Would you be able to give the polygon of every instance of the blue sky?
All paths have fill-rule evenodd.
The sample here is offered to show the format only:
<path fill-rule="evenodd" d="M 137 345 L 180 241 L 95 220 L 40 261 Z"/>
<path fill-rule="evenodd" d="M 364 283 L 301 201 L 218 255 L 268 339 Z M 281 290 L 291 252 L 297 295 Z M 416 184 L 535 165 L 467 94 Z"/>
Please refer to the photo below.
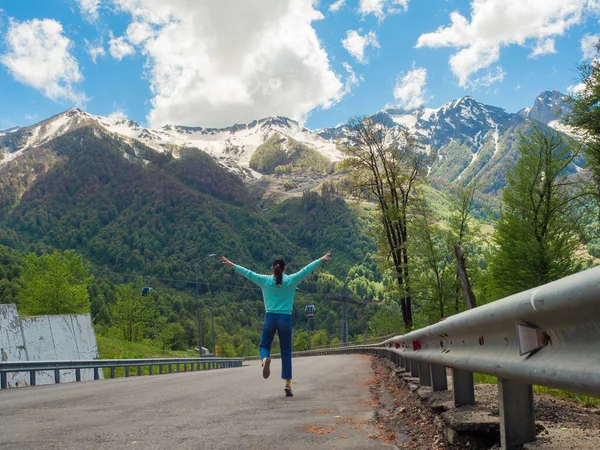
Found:
<path fill-rule="evenodd" d="M 320 0 L 223 0 L 211 2 L 184 0 L 23 0 L 0 2 L 0 129 L 34 123 L 76 105 L 96 115 L 124 115 L 146 126 L 158 127 L 167 123 L 211 127 L 227 126 L 271 115 L 283 115 L 303 121 L 310 128 L 330 127 L 344 122 L 353 116 L 372 113 L 387 106 L 434 108 L 465 94 L 512 112 L 531 105 L 540 91 L 555 89 L 563 92 L 577 84 L 577 65 L 591 56 L 590 45 L 600 37 L 600 0 Z"/>

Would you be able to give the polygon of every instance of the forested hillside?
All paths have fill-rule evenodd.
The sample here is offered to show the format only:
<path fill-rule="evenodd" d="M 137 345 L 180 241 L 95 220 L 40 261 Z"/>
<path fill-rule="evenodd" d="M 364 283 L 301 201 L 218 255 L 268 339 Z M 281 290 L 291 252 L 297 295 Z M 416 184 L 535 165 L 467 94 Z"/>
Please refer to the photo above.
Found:
<path fill-rule="evenodd" d="M 24 254 L 31 252 L 41 255 L 57 250 L 74 250 L 81 255 L 95 277 L 89 288 L 92 315 L 100 330 L 118 332 L 115 306 L 124 295 L 119 285 L 132 283 L 139 292 L 146 284 L 155 288 L 151 295 L 144 297 L 145 323 L 135 338 L 160 339 L 163 325 L 171 327 L 173 349 L 197 345 L 196 263 L 210 254 L 218 255 L 198 264 L 199 295 L 201 302 L 205 345 L 211 344 L 209 302 L 213 299 L 218 342 L 247 353 L 258 344 L 263 309 L 260 291 L 217 261 L 217 256 L 226 255 L 238 263 L 265 274 L 273 257 L 284 256 L 292 272 L 331 249 L 336 261 L 306 281 L 294 311 L 299 330 L 307 326 L 303 310 L 308 301 L 317 305 L 318 311 L 315 328 L 325 331 L 315 342 L 327 343 L 330 337 L 341 336 L 340 305 L 322 302 L 323 294 L 339 292 L 350 268 L 366 263 L 371 279 L 378 270 L 373 255 L 377 246 L 368 232 L 372 224 L 332 192 L 314 193 L 280 204 L 267 217 L 259 210 L 239 178 L 221 168 L 207 155 L 196 150 L 183 151 L 178 159 L 157 152 L 138 143 L 127 143 L 92 125 L 82 127 L 54 139 L 44 146 L 3 165 L 2 203 L 0 241 L 16 250 L 3 247 L 4 270 L 0 273 L 1 298 L 3 302 L 19 302 L 19 277 Z M 351 335 L 366 333 L 369 314 L 359 316 L 352 312 Z"/>

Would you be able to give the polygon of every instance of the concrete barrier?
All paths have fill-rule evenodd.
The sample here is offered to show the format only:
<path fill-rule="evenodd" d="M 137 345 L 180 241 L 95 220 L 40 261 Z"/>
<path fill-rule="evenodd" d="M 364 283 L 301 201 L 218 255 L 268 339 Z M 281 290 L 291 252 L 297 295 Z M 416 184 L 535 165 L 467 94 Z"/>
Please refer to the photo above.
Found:
<path fill-rule="evenodd" d="M 72 315 L 38 316 L 19 318 L 15 304 L 0 305 L 0 353 L 2 362 L 15 361 L 88 360 L 98 358 L 98 347 L 90 315 L 86 314 Z M 29 385 L 29 377 L 27 373 L 20 372 L 7 374 L 8 387 L 17 387 Z M 55 382 L 54 371 L 44 371 L 36 374 L 36 384 L 51 384 Z M 60 370 L 60 382 L 70 382 L 75 381 L 76 377 L 74 370 Z M 81 380 L 94 380 L 93 369 L 82 369 L 81 374 Z"/>

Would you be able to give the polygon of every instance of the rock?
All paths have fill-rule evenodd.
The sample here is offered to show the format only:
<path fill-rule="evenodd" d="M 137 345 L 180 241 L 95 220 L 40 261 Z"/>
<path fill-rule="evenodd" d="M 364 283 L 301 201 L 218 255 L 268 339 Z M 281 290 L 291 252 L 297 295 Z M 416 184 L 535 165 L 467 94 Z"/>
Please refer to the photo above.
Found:
<path fill-rule="evenodd" d="M 500 427 L 499 418 L 490 416 L 487 411 L 478 410 L 476 407 L 470 406 L 453 409 L 442 414 L 442 418 L 449 427 L 460 433 L 475 434 L 494 434 L 499 435 L 500 431 Z"/>

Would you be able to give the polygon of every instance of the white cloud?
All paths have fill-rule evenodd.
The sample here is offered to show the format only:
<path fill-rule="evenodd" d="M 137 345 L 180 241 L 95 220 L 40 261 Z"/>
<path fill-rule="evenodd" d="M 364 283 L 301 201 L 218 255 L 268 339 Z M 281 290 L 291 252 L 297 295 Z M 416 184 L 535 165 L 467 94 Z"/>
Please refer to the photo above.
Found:
<path fill-rule="evenodd" d="M 323 19 L 323 15 L 314 8 L 315 0 L 256 0 L 252 2 L 241 2 L 237 0 L 222 0 L 218 2 L 202 2 L 187 0 L 114 0 L 122 11 L 131 15 L 133 22 L 152 30 L 152 34 L 141 42 L 141 52 L 148 57 L 146 66 L 153 96 L 148 120 L 153 127 L 168 123 L 214 127 L 246 122 L 269 115 L 281 115 L 301 120 L 312 110 L 318 107 L 327 108 L 340 100 L 346 92 L 342 79 L 331 68 L 327 54 L 321 45 L 311 22 Z"/>
<path fill-rule="evenodd" d="M 347 76 L 346 81 L 344 87 L 344 94 L 350 94 L 355 87 L 358 87 L 363 80 L 363 76 L 357 76 L 352 67 L 346 61 L 343 64 L 344 69 L 347 71 Z"/>
<path fill-rule="evenodd" d="M 96 63 L 98 58 L 106 56 L 106 52 L 104 46 L 102 42 L 93 43 L 84 38 L 85 47 L 86 45 L 86 50 L 92 59 L 93 63 Z"/>
<path fill-rule="evenodd" d="M 464 87 L 470 84 L 470 78 L 480 70 L 488 68 L 499 61 L 501 48 L 511 45 L 525 46 L 532 42 L 536 44 L 531 55 L 533 57 L 548 53 L 554 52 L 554 38 L 561 36 L 573 26 L 581 23 L 590 14 L 598 10 L 600 4 L 599 0 L 473 0 L 471 4 L 471 16 L 470 21 L 458 12 L 450 13 L 451 25 L 439 27 L 436 31 L 421 35 L 418 40 L 417 47 L 452 47 L 458 50 L 450 59 L 451 70 L 458 78 L 460 86 Z"/>
<path fill-rule="evenodd" d="M 567 87 L 567 94 L 571 96 L 574 96 L 580 93 L 584 90 L 586 86 L 583 82 L 573 85 Z"/>
<path fill-rule="evenodd" d="M 546 38 L 547 39 L 542 39 L 538 40 L 530 55 L 527 57 L 532 58 L 536 58 L 543 55 L 556 53 L 555 44 L 554 39 L 550 39 Z"/>
<path fill-rule="evenodd" d="M 109 51 L 111 55 L 116 59 L 120 61 L 126 56 L 135 54 L 135 50 L 133 46 L 127 42 L 127 40 L 123 36 L 116 38 L 114 38 L 111 33 L 111 38 L 109 42 Z"/>
<path fill-rule="evenodd" d="M 427 93 L 426 83 L 427 77 L 427 69 L 423 68 L 415 68 L 413 64 L 413 70 L 409 71 L 406 75 L 399 77 L 394 88 L 394 97 L 399 107 L 408 110 L 417 108 L 421 106 L 429 100 Z"/>
<path fill-rule="evenodd" d="M 135 45 L 140 45 L 155 35 L 153 28 L 147 23 L 139 22 L 132 22 L 128 27 L 126 33 L 127 38 L 131 43 Z"/>
<path fill-rule="evenodd" d="M 30 21 L 18 22 L 11 19 L 6 34 L 6 44 L 8 52 L 0 57 L 0 62 L 7 67 L 15 79 L 40 91 L 47 97 L 54 100 L 68 99 L 81 106 L 87 100 L 84 94 L 76 89 L 75 85 L 83 80 L 76 58 L 70 52 L 72 45 L 71 41 L 64 35 L 61 23 L 51 19 L 34 19 Z"/>
<path fill-rule="evenodd" d="M 409 0 L 360 0 L 359 7 L 359 13 L 364 16 L 371 14 L 375 15 L 380 21 L 383 21 L 387 14 L 399 13 L 408 9 Z"/>
<path fill-rule="evenodd" d="M 379 48 L 379 44 L 375 32 L 371 31 L 362 37 L 356 30 L 349 30 L 347 33 L 347 37 L 341 41 L 344 48 L 361 63 L 364 64 L 368 62 L 364 55 L 366 47 L 370 46 Z"/>
<path fill-rule="evenodd" d="M 336 2 L 332 3 L 329 7 L 329 11 L 332 12 L 336 12 L 340 10 L 345 4 L 346 0 L 337 0 Z"/>
<path fill-rule="evenodd" d="M 497 82 L 502 82 L 505 76 L 505 73 L 501 67 L 497 66 L 491 69 L 487 69 L 486 73 L 482 76 L 478 78 L 469 81 L 469 86 L 474 89 L 478 89 L 480 87 L 488 87 Z"/>
<path fill-rule="evenodd" d="M 119 109 L 118 109 L 116 110 L 115 110 L 108 115 L 108 118 L 115 120 L 118 119 L 127 119 L 127 115 L 126 114 L 123 110 Z"/>
<path fill-rule="evenodd" d="M 583 60 L 588 60 L 593 58 L 596 54 L 596 49 L 595 45 L 599 43 L 600 39 L 600 34 L 593 35 L 587 34 L 581 39 L 581 48 L 583 55 Z"/>
<path fill-rule="evenodd" d="M 98 18 L 98 8 L 101 0 L 76 0 L 82 13 L 86 18 L 87 22 L 95 22 Z"/>

